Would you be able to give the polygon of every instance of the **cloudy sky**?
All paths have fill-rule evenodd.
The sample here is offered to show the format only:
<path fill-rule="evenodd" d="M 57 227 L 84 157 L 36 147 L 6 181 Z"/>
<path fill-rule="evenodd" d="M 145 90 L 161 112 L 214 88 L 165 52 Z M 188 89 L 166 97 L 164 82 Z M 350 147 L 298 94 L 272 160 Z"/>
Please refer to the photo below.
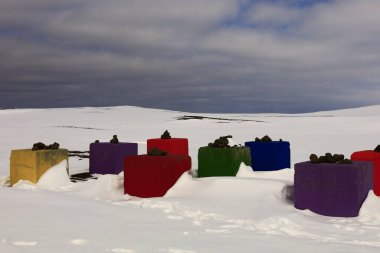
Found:
<path fill-rule="evenodd" d="M 374 0 L 166 0 L 0 0 L 0 108 L 97 106 L 130 105 L 198 112 L 302 112 L 380 104 L 380 0 Z"/>

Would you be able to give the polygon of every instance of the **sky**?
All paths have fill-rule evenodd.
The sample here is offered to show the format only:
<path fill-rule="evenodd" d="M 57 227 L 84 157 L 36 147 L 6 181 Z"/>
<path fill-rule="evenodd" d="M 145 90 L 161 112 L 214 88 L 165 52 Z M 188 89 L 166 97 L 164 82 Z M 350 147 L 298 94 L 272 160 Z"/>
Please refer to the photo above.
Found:
<path fill-rule="evenodd" d="M 130 105 L 193 112 L 245 113 L 270 112 L 295 113 L 337 109 L 380 104 L 380 0 L 374 0 L 163 0 L 0 0 L 0 108 L 35 108 Z"/>

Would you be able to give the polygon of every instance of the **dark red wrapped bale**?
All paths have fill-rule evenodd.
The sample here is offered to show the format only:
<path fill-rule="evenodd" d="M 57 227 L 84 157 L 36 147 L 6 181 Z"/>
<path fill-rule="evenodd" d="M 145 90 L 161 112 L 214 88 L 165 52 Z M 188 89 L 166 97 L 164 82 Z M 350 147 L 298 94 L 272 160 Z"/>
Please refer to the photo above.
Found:
<path fill-rule="evenodd" d="M 168 152 L 169 154 L 188 155 L 188 139 L 184 138 L 176 138 L 166 139 L 159 138 L 155 139 L 148 139 L 147 142 L 147 151 L 148 153 L 150 149 L 155 148 L 159 148 L 160 150 Z"/>
<path fill-rule="evenodd" d="M 370 150 L 366 150 L 368 151 L 362 151 L 354 152 L 351 156 L 351 160 L 356 161 L 369 161 L 373 163 L 373 177 L 374 181 L 373 182 L 374 186 L 373 187 L 374 193 L 378 196 L 380 196 L 380 153 Z"/>
<path fill-rule="evenodd" d="M 340 164 L 324 163 L 314 164 L 310 162 L 295 163 L 294 190 L 294 206 L 300 210 L 308 209 L 317 214 L 336 217 L 354 217 L 358 216 L 361 207 L 373 185 L 373 171 L 371 162 L 355 162 L 351 164 Z"/>
<path fill-rule="evenodd" d="M 130 195 L 144 198 L 155 197 L 163 197 L 169 189 L 174 185 L 183 173 L 191 169 L 191 160 L 190 156 L 184 155 L 177 155 L 169 154 L 164 156 L 155 156 L 143 155 L 127 157 L 124 162 L 124 192 Z"/>

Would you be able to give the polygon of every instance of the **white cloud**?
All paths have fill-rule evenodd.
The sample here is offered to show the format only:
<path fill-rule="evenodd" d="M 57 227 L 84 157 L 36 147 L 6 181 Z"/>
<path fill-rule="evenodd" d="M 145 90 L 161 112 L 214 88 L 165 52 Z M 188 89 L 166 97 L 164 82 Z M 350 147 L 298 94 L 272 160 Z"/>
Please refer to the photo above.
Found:
<path fill-rule="evenodd" d="M 247 11 L 245 15 L 246 15 L 245 20 L 249 23 L 255 25 L 282 26 L 286 26 L 290 24 L 298 21 L 302 16 L 302 11 L 295 7 L 291 7 L 280 3 L 260 2 L 260 3 L 254 5 Z"/>
<path fill-rule="evenodd" d="M 17 105 L 18 101 L 12 101 L 11 93 L 22 97 L 23 91 L 32 89 L 55 92 L 56 84 L 62 88 L 62 100 L 60 106 L 77 105 L 84 101 L 82 94 L 89 94 L 85 101 L 98 105 L 109 104 L 135 104 L 186 110 L 216 110 L 229 110 L 228 104 L 236 103 L 236 110 L 248 111 L 255 105 L 260 110 L 274 109 L 280 111 L 321 109 L 378 103 L 380 75 L 380 40 L 378 36 L 380 31 L 379 0 L 345 0 L 329 1 L 300 8 L 292 1 L 254 4 L 249 10 L 239 9 L 239 5 L 248 2 L 239 0 L 101 0 L 63 0 L 58 3 L 48 0 L 0 0 L 0 7 L 0 77 L 1 89 L 8 92 L 0 100 L 0 105 Z M 25 106 L 36 106 L 36 98 L 24 94 Z M 344 90 L 344 96 L 335 96 L 338 90 Z"/>

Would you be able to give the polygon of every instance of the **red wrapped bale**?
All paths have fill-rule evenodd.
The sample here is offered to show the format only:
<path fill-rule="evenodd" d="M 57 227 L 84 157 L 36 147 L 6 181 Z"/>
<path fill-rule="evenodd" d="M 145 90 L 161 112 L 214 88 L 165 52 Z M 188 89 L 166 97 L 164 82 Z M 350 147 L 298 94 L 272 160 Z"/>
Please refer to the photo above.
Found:
<path fill-rule="evenodd" d="M 164 139 L 158 138 L 156 139 L 148 139 L 147 142 L 147 152 L 153 148 L 158 148 L 161 150 L 165 151 L 170 154 L 184 155 L 188 155 L 188 139 L 184 138 L 178 138 Z"/>
<path fill-rule="evenodd" d="M 379 152 L 368 150 L 364 151 L 361 151 L 355 152 L 351 155 L 351 159 L 354 161 L 369 161 L 373 163 L 373 189 L 374 193 L 378 196 L 380 196 L 380 152 Z"/>
<path fill-rule="evenodd" d="M 183 155 L 166 154 L 168 155 L 156 156 L 147 155 L 131 156 L 126 158 L 124 162 L 124 192 L 129 195 L 143 198 L 156 197 L 163 197 L 169 189 L 174 185 L 183 173 L 191 169 L 191 156 Z"/>

